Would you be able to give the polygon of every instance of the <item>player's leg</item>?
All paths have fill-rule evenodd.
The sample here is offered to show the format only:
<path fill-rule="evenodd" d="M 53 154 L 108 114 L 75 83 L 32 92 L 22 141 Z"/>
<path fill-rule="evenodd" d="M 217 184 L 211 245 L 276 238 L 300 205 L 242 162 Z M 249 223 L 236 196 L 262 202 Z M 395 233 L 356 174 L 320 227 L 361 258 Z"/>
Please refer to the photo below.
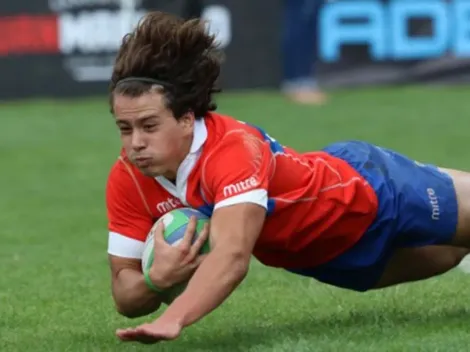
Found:
<path fill-rule="evenodd" d="M 449 245 L 416 247 L 412 248 L 402 248 L 396 249 L 388 262 L 384 271 L 379 281 L 374 288 L 381 288 L 401 283 L 421 280 L 442 274 L 457 266 L 470 251 L 470 173 L 457 170 L 440 168 L 440 170 L 449 175 L 452 180 L 454 191 L 457 201 L 457 221 L 455 234 L 449 240 Z M 439 198 L 435 203 L 439 205 Z M 412 238 L 416 236 L 409 235 Z"/>
<path fill-rule="evenodd" d="M 470 253 L 470 173 L 457 170 L 440 168 L 444 172 L 450 176 L 452 180 L 458 205 L 457 216 L 457 222 L 455 234 L 450 240 L 448 245 L 419 247 L 411 248 L 402 248 L 395 250 L 388 263 L 379 281 L 374 288 L 382 288 L 401 283 L 421 280 L 442 274 L 457 266 L 466 255 Z"/>
<path fill-rule="evenodd" d="M 389 260 L 382 275 L 379 280 L 373 288 L 376 289 L 383 288 L 403 283 L 424 280 L 439 275 L 444 274 L 458 265 L 466 255 L 470 253 L 470 249 L 451 246 L 424 246 L 426 247 L 408 248 L 402 248 L 396 250 Z"/>

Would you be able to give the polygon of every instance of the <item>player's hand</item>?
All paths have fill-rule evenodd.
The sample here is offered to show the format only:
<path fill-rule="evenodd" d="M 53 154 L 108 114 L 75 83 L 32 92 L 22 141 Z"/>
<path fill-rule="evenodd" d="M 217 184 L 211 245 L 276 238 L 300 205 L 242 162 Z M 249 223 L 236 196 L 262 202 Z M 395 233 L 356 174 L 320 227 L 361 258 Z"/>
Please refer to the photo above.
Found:
<path fill-rule="evenodd" d="M 209 234 L 209 226 L 207 222 L 196 241 L 192 241 L 196 233 L 197 221 L 197 217 L 191 217 L 182 241 L 177 246 L 172 246 L 165 241 L 164 236 L 164 225 L 162 220 L 157 226 L 154 235 L 154 262 L 150 269 L 149 274 L 150 278 L 156 287 L 161 289 L 165 289 L 190 278 L 205 256 L 199 255 L 201 249 L 208 238 Z"/>
<path fill-rule="evenodd" d="M 166 322 L 161 319 L 157 319 L 156 321 L 138 326 L 134 328 L 118 329 L 116 332 L 117 337 L 122 341 L 127 342 L 140 342 L 146 344 L 151 344 L 163 341 L 173 340 L 179 337 L 182 330 L 182 326 L 175 322 Z"/>

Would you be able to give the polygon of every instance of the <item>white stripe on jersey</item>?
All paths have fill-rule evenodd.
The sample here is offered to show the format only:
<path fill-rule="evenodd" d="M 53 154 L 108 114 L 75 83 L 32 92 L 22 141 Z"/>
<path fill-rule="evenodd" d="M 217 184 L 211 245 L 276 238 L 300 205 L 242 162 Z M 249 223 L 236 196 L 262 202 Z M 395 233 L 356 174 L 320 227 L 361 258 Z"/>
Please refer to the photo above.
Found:
<path fill-rule="evenodd" d="M 109 232 L 108 243 L 108 254 L 113 255 L 118 257 L 138 259 L 142 258 L 144 247 L 144 242 L 137 240 L 115 232 Z"/>
<path fill-rule="evenodd" d="M 215 204 L 214 210 L 224 207 L 237 204 L 246 203 L 250 203 L 257 204 L 267 209 L 268 202 L 268 198 L 267 191 L 263 189 L 256 189 L 231 197 L 227 198 Z"/>

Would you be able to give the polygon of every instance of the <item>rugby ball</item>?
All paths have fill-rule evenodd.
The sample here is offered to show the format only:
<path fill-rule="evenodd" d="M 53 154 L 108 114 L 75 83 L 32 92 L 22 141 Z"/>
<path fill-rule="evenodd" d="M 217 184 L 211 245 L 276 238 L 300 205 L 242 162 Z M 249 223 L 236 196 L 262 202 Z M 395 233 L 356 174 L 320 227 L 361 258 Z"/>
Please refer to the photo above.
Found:
<path fill-rule="evenodd" d="M 209 218 L 207 216 L 193 208 L 180 208 L 169 212 L 164 215 L 155 222 L 147 237 L 145 244 L 141 262 L 142 264 L 142 271 L 145 273 L 149 271 L 154 261 L 154 237 L 155 231 L 159 223 L 163 221 L 164 229 L 164 238 L 166 242 L 173 246 L 178 245 L 183 239 L 191 217 L 195 216 L 197 220 L 196 234 L 193 238 L 193 242 L 201 232 L 203 230 L 204 224 L 209 222 Z M 178 296 L 183 292 L 188 282 L 183 282 L 177 284 L 166 290 L 161 294 L 162 301 L 167 304 L 169 304 Z M 207 254 L 210 250 L 209 241 L 208 239 L 201 249 L 200 254 Z"/>

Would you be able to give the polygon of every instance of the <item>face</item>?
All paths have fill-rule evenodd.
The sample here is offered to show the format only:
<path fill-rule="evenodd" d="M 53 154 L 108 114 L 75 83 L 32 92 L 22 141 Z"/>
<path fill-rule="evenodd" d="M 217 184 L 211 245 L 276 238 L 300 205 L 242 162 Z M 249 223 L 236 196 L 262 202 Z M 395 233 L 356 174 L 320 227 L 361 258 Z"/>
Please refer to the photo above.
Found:
<path fill-rule="evenodd" d="M 141 172 L 148 176 L 164 176 L 173 181 L 176 177 L 176 173 L 179 166 L 189 152 L 192 139 L 195 119 L 193 113 L 188 113 L 177 120 L 171 111 L 166 106 L 164 96 L 159 91 L 152 91 L 136 98 L 115 94 L 114 99 L 114 111 L 116 123 L 119 129 L 123 147 L 130 161 L 139 168 Z"/>

